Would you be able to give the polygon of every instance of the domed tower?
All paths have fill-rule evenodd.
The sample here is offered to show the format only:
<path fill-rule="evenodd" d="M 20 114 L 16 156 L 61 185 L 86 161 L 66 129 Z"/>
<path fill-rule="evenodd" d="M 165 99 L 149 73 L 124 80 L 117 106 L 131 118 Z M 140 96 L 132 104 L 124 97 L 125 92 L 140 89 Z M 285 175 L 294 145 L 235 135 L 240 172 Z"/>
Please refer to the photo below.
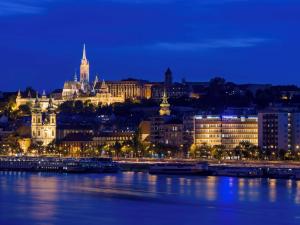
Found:
<path fill-rule="evenodd" d="M 164 91 L 161 104 L 160 103 L 160 108 L 159 112 L 160 116 L 169 116 L 171 113 L 170 108 L 170 104 L 168 102 L 168 98 L 166 92 L 167 91 Z"/>
<path fill-rule="evenodd" d="M 83 54 L 80 67 L 80 82 L 84 82 L 88 83 L 89 81 L 89 63 L 86 56 L 86 52 L 85 43 L 83 49 Z"/>

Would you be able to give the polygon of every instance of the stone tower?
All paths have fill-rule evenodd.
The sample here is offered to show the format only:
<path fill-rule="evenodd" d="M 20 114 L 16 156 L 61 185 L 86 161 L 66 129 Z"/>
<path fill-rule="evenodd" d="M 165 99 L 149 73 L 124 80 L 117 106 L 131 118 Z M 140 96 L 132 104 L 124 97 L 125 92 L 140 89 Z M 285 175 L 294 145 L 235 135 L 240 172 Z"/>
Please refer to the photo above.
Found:
<path fill-rule="evenodd" d="M 161 104 L 160 103 L 160 108 L 159 112 L 160 116 L 169 116 L 171 113 L 170 108 L 170 104 L 168 102 L 168 98 L 166 92 L 167 91 L 164 91 Z"/>
<path fill-rule="evenodd" d="M 173 81 L 172 74 L 172 70 L 171 72 L 170 68 L 168 68 L 165 73 L 165 78 L 164 83 L 165 87 L 168 87 L 172 85 Z"/>
<path fill-rule="evenodd" d="M 83 54 L 80 67 L 80 82 L 83 82 L 88 83 L 89 81 L 89 63 L 86 56 L 86 50 L 85 45 L 84 43 L 83 50 Z"/>

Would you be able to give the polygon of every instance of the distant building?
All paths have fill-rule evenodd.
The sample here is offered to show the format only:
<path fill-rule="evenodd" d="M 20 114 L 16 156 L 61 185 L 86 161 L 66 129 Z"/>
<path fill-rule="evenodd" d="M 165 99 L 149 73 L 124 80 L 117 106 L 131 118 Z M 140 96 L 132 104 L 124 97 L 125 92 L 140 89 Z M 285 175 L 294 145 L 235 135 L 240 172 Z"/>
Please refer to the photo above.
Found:
<path fill-rule="evenodd" d="M 257 116 L 253 116 L 219 115 L 198 115 L 194 117 L 194 144 L 200 146 L 206 144 L 210 146 L 220 145 L 224 145 L 226 149 L 234 149 L 239 143 L 243 141 L 247 141 L 255 145 L 259 144 L 258 143 L 258 120 Z"/>
<path fill-rule="evenodd" d="M 279 149 L 296 151 L 300 149 L 300 112 L 292 109 L 285 109 L 281 108 L 283 109 L 268 110 L 261 112 L 260 111 L 258 115 L 259 127 L 259 145 L 263 150 L 268 151 L 278 151 Z"/>
<path fill-rule="evenodd" d="M 147 99 L 151 98 L 151 89 L 152 85 L 148 82 L 143 80 L 131 79 L 125 79 L 127 80 L 115 81 L 107 81 L 106 84 L 107 84 L 109 93 L 114 97 L 124 95 L 124 98 L 133 100 L 138 99 Z M 98 81 L 95 85 L 95 93 L 99 93 L 101 85 Z"/>
<path fill-rule="evenodd" d="M 175 146 L 179 147 L 179 146 L 183 145 L 183 125 L 182 121 L 172 117 L 165 117 L 160 116 L 156 117 L 152 117 L 151 120 L 151 124 L 150 139 L 151 143 L 156 144 L 163 144 Z"/>
<path fill-rule="evenodd" d="M 139 125 L 139 140 L 143 143 L 150 143 L 151 127 L 151 122 L 149 121 L 141 121 L 141 123 Z"/>
<path fill-rule="evenodd" d="M 153 83 L 151 89 L 151 98 L 155 100 L 160 100 L 163 96 L 164 92 L 166 92 L 168 97 L 170 98 L 174 98 L 189 97 L 191 93 L 191 90 L 189 86 L 185 84 L 181 83 L 172 83 L 172 85 L 166 87 L 164 84 L 165 83 Z"/>
<path fill-rule="evenodd" d="M 113 132 L 101 132 L 97 134 L 91 135 L 93 134 L 83 133 L 72 133 L 68 134 L 65 138 L 61 140 L 57 143 L 59 148 L 63 150 L 65 150 L 63 149 L 69 150 L 71 155 L 75 156 L 79 155 L 79 152 L 83 150 L 88 150 L 93 149 L 94 151 L 97 150 L 101 150 L 101 148 L 105 145 L 109 145 L 111 146 L 116 144 L 117 143 L 122 144 L 125 142 L 132 141 L 135 133 L 132 131 L 123 132 L 119 131 L 115 131 Z"/>
<path fill-rule="evenodd" d="M 42 110 L 40 101 L 37 95 L 35 103 L 32 109 L 31 130 L 31 135 L 32 141 L 35 143 L 40 142 L 45 146 L 52 142 L 52 141 L 56 139 L 56 115 L 51 98 L 49 101 L 47 112 L 43 113 Z"/>
<path fill-rule="evenodd" d="M 171 119 L 166 121 L 162 127 L 162 133 L 161 131 L 163 143 L 168 145 L 180 147 L 181 145 L 182 147 L 184 143 L 183 138 L 183 124 L 182 120 L 176 119 Z"/>
<path fill-rule="evenodd" d="M 183 147 L 184 141 L 184 135 L 183 128 L 184 128 L 182 120 L 178 119 L 174 116 L 171 115 L 170 106 L 168 102 L 166 93 L 165 91 L 162 99 L 162 103 L 160 105 L 159 116 L 155 116 L 150 118 L 150 142 L 154 144 L 162 144 L 174 146 L 179 147 Z"/>

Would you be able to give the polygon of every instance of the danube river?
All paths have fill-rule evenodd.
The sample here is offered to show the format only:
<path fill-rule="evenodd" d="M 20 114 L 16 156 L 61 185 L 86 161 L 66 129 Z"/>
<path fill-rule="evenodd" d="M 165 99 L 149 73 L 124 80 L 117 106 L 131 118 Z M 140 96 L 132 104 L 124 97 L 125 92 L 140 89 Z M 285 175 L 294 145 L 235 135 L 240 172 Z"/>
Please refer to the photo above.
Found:
<path fill-rule="evenodd" d="M 7 225 L 37 224 L 50 225 L 54 224 L 91 225 L 95 224 L 108 225 L 132 225 L 136 224 L 155 225 L 183 225 L 187 224 L 204 225 L 235 225 L 248 225 L 268 224 L 277 225 L 300 224 L 300 181 L 265 179 L 247 179 L 223 177 L 204 177 L 156 176 L 145 173 L 134 173 L 130 172 L 115 174 L 66 174 L 7 172 L 0 172 L 0 224 Z"/>

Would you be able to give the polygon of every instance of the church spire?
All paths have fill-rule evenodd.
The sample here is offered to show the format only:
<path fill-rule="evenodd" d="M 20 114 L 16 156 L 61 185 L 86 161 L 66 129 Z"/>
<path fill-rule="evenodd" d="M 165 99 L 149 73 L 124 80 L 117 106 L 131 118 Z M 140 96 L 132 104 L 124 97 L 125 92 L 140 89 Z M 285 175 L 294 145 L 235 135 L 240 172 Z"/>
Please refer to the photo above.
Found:
<path fill-rule="evenodd" d="M 75 69 L 74 77 L 74 81 L 77 82 L 77 73 Z"/>
<path fill-rule="evenodd" d="M 48 110 L 49 112 L 53 112 L 54 110 L 54 108 L 52 96 L 50 96 L 48 106 Z"/>
<path fill-rule="evenodd" d="M 18 91 L 17 98 L 21 98 L 21 93 L 20 88 Z"/>
<path fill-rule="evenodd" d="M 167 116 L 165 115 L 169 116 L 171 113 L 170 108 L 170 104 L 169 104 L 167 95 L 166 90 L 164 90 L 161 104 L 160 103 L 160 107 L 159 114 L 162 116 Z"/>
<path fill-rule="evenodd" d="M 33 109 L 34 112 L 39 112 L 41 110 L 40 106 L 39 95 L 38 97 L 38 92 L 36 92 L 36 97 Z"/>
<path fill-rule="evenodd" d="M 80 68 L 80 82 L 83 82 L 88 83 L 89 81 L 89 63 L 86 56 L 86 48 L 85 43 L 83 47 L 83 52 Z"/>
<path fill-rule="evenodd" d="M 85 44 L 84 42 L 83 49 L 83 53 L 82 60 L 87 60 L 86 55 L 86 49 Z"/>

